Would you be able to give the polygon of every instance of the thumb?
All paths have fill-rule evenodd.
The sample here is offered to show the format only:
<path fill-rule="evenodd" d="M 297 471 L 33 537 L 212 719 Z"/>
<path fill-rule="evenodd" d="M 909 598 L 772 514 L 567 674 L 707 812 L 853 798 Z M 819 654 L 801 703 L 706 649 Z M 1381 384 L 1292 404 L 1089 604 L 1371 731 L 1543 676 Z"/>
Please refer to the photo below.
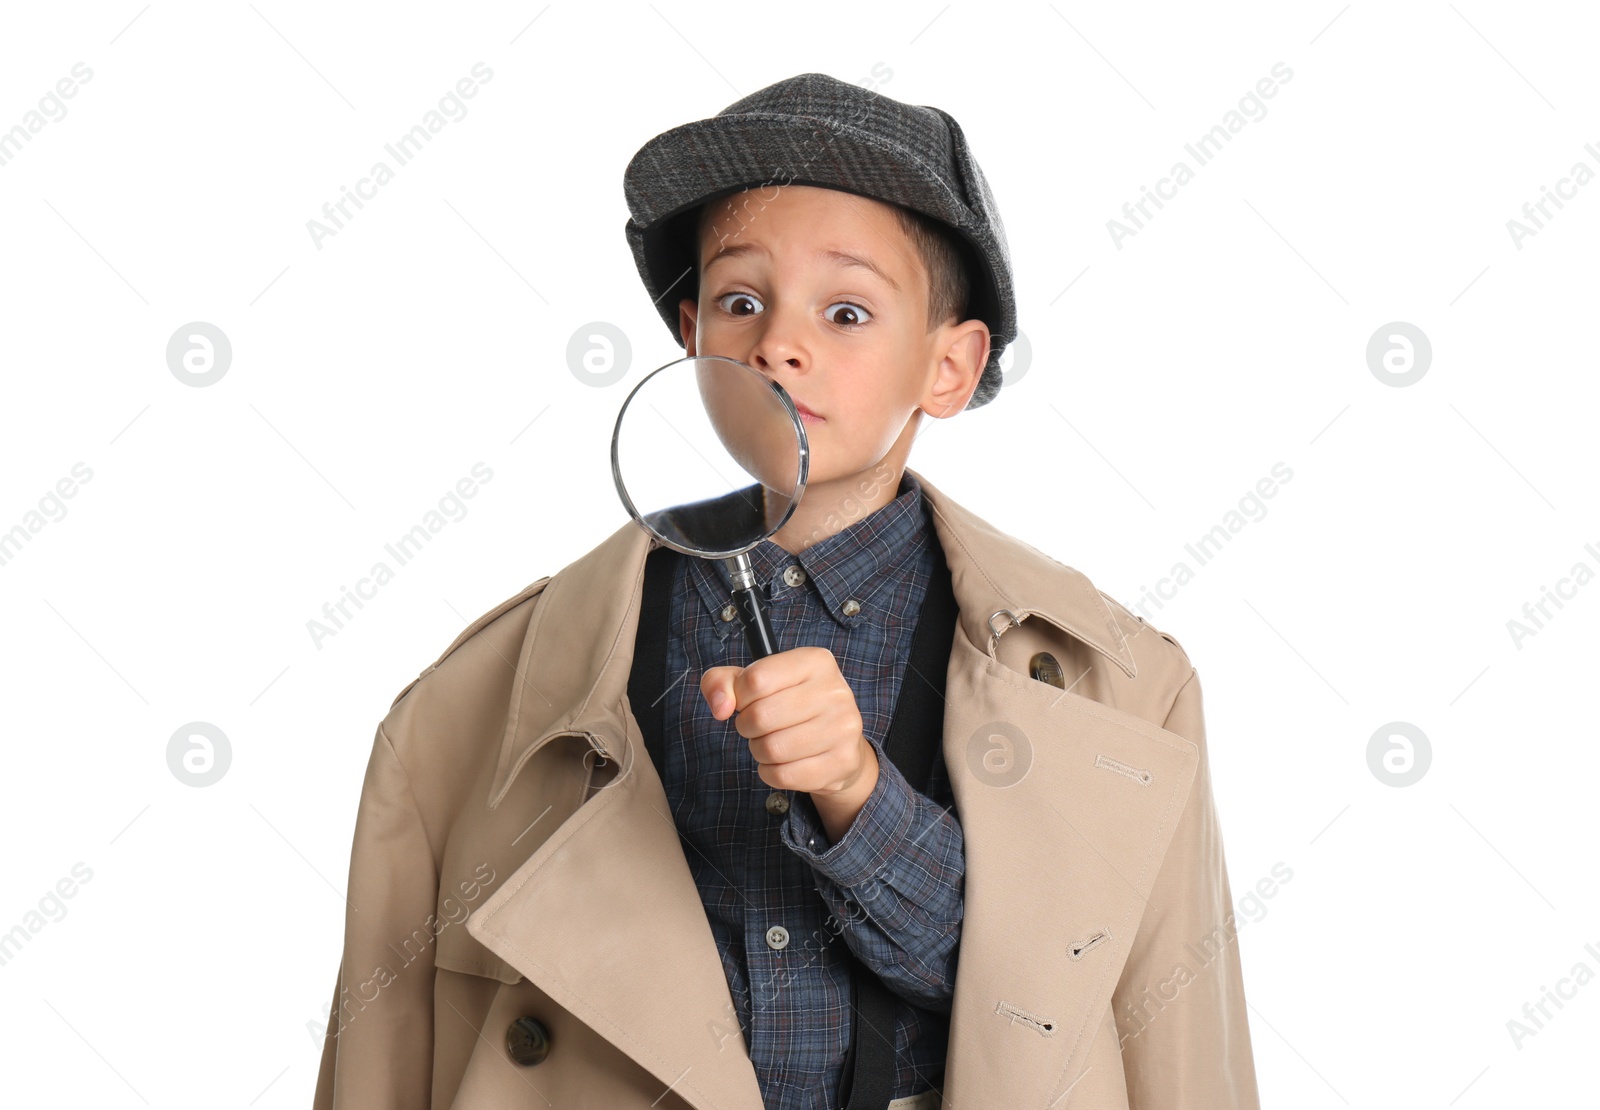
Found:
<path fill-rule="evenodd" d="M 722 720 L 732 715 L 736 708 L 736 701 L 733 689 L 734 679 L 744 668 L 735 666 L 720 666 L 709 668 L 704 672 L 700 683 L 701 689 L 715 719 Z"/>

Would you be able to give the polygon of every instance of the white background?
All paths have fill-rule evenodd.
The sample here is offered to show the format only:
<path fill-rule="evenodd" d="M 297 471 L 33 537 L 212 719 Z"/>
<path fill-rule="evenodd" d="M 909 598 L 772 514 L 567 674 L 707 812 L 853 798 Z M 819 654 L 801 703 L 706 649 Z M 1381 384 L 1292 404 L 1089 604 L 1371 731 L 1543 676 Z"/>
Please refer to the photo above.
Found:
<path fill-rule="evenodd" d="M 6 720 L 0 932 L 50 913 L 0 974 L 8 1104 L 20 1080 L 84 1106 L 309 1106 L 341 941 L 351 831 L 372 735 L 394 696 L 476 616 L 627 524 L 606 465 L 611 421 L 634 381 L 681 353 L 645 296 L 623 238 L 622 168 L 645 140 L 783 77 L 818 69 L 961 120 L 1005 217 L 1030 361 L 991 405 L 930 428 L 910 463 L 955 499 L 1133 606 L 1280 461 L 1294 475 L 1218 556 L 1147 616 L 1179 638 L 1203 677 L 1215 789 L 1236 900 L 1282 863 L 1293 877 L 1241 912 L 1240 944 L 1263 1104 L 1294 1108 L 1591 1105 L 1600 986 L 1589 981 L 1520 1043 L 1507 1025 L 1582 964 L 1600 974 L 1592 695 L 1600 585 L 1587 581 L 1519 644 L 1507 624 L 1600 551 L 1593 482 L 1595 253 L 1600 181 L 1579 186 L 1520 247 L 1507 225 L 1582 162 L 1600 171 L 1594 13 L 1580 4 L 926 5 L 347 5 L 260 3 L 7 5 L 0 19 L 0 131 L 19 125 L 80 61 L 93 76 L 0 167 L 0 531 L 22 525 L 79 462 L 93 474 L 0 568 Z M 480 461 L 493 480 L 337 634 L 316 643 L 307 626 Z M 320 249 L 307 227 L 481 61 L 493 71 L 467 108 Z M 594 320 L 624 329 L 635 361 L 623 383 L 596 389 L 567 366 L 568 340 Z M 221 328 L 233 346 L 226 376 L 196 389 L 168 369 L 167 342 L 193 321 Z M 232 764 L 216 785 L 196 789 L 168 769 L 168 740 L 196 720 L 225 733 Z M 1368 367 L 1368 339 L 1398 321 L 1428 335 L 1433 361 L 1415 385 L 1387 385 Z M 1423 731 L 1432 755 L 1421 781 L 1397 788 L 1369 768 L 1369 739 L 1395 720 Z M 1184 153 L 1281 61 L 1293 76 L 1207 165 Z M 1119 247 L 1107 224 L 1182 159 L 1196 176 Z M 68 900 L 46 899 L 77 862 L 93 873 Z"/>

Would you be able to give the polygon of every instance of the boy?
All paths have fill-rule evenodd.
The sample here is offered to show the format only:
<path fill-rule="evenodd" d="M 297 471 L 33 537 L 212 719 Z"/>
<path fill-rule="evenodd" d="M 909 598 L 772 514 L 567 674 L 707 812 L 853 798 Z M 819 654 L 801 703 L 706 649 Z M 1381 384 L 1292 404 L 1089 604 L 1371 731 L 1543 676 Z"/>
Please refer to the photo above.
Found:
<path fill-rule="evenodd" d="M 378 730 L 358 811 L 344 949 L 318 1084 L 316 1106 L 761 1107 L 1258 1107 L 1230 895 L 1207 769 L 1199 679 L 1180 645 L 1096 590 L 1084 576 L 994 529 L 905 465 L 924 416 L 944 419 L 993 399 L 1016 320 L 1006 242 L 988 187 L 952 117 L 807 73 L 651 140 L 627 167 L 628 238 L 647 290 L 687 353 L 734 356 L 780 382 L 801 409 L 813 455 L 805 498 L 785 528 L 750 553 L 782 651 L 752 663 L 720 563 L 680 557 L 630 521 L 592 552 L 482 616 L 397 698 Z"/>

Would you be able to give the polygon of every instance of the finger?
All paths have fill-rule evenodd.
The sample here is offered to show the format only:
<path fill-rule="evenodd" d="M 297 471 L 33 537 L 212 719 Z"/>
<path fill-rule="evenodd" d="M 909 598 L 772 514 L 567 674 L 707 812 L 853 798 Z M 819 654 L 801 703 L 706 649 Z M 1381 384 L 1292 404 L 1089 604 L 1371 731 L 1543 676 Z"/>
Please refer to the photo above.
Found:
<path fill-rule="evenodd" d="M 777 727 L 754 731 L 748 719 L 765 705 L 764 701 L 742 711 L 735 723 L 736 731 L 747 740 L 752 756 L 761 764 L 781 764 L 825 753 L 831 749 L 847 747 L 855 735 L 845 717 L 828 714 L 809 715 L 803 706 L 798 720 L 781 724 Z M 762 723 L 758 717 L 752 724 L 759 728 Z"/>
<path fill-rule="evenodd" d="M 817 658 L 808 649 L 800 648 L 780 652 L 755 660 L 750 666 L 741 668 L 735 676 L 732 689 L 741 708 L 788 688 L 817 680 L 816 668 Z"/>
<path fill-rule="evenodd" d="M 714 718 L 720 720 L 732 715 L 737 709 L 736 679 L 743 668 L 732 666 L 709 667 L 703 674 L 700 683 L 702 694 L 711 710 Z"/>
<path fill-rule="evenodd" d="M 820 753 L 780 763 L 761 763 L 758 769 L 758 777 L 775 789 L 811 792 L 835 789 L 853 774 L 859 773 L 860 768 L 851 762 L 847 751 L 836 751 L 831 748 Z"/>
<path fill-rule="evenodd" d="M 782 688 L 757 697 L 742 696 L 738 716 L 734 723 L 740 735 L 753 740 L 778 731 L 804 725 L 813 731 L 825 731 L 843 708 L 825 693 L 817 690 L 813 683 Z"/>

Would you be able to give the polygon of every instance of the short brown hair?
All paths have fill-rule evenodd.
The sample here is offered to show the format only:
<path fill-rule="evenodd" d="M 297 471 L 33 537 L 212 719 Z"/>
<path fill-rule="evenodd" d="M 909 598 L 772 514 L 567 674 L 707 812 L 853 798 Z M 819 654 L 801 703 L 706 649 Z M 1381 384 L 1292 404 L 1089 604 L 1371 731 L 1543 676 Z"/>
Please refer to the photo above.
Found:
<path fill-rule="evenodd" d="M 903 231 L 913 244 L 928 277 L 928 332 L 943 323 L 960 322 L 966 319 L 970 303 L 971 289 L 965 250 L 956 232 L 946 224 L 902 205 L 886 202 L 893 210 Z M 697 281 L 700 274 L 701 247 L 705 228 L 716 200 L 700 205 L 694 219 L 694 245 Z"/>

